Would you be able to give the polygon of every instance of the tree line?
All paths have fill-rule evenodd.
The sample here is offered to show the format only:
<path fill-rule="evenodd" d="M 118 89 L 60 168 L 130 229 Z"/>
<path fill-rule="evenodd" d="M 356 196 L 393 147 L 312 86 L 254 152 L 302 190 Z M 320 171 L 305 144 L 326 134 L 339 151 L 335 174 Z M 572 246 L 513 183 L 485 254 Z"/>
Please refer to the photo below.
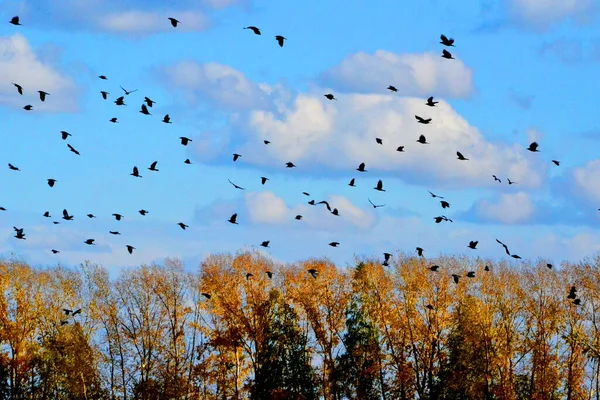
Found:
<path fill-rule="evenodd" d="M 0 259 L 0 399 L 322 399 L 331 400 L 354 399 L 504 399 L 600 399 L 600 258 L 549 268 L 546 262 L 494 262 L 463 257 L 417 258 L 398 253 L 386 267 L 378 259 L 356 259 L 354 266 L 337 266 L 326 259 L 312 259 L 291 264 L 278 264 L 259 252 L 209 255 L 195 271 L 188 271 L 178 259 L 167 259 L 160 265 L 144 265 L 110 276 L 107 268 L 87 262 L 76 268 L 59 267 L 35 268 L 17 259 Z M 568 298 L 572 285 L 576 288 L 580 305 Z M 82 309 L 76 316 L 64 311 Z M 452 278 L 453 273 L 461 276 L 457 284 Z M 439 264 L 437 272 L 428 268 Z"/>

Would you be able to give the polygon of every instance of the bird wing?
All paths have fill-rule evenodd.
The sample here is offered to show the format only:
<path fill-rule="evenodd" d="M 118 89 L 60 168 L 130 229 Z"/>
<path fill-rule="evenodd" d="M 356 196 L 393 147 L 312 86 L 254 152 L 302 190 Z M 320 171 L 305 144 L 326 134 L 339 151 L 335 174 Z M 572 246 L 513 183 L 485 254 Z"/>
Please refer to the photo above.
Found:
<path fill-rule="evenodd" d="M 447 37 L 443 34 L 440 35 L 441 40 L 445 42 L 448 41 Z"/>

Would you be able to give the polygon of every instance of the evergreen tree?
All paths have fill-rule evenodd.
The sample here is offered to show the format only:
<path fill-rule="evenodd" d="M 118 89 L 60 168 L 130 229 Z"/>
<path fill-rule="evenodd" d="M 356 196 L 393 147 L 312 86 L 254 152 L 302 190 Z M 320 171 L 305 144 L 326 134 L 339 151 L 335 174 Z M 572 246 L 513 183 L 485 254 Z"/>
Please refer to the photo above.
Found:
<path fill-rule="evenodd" d="M 278 291 L 273 289 L 270 294 L 269 305 L 270 313 L 269 324 L 266 330 L 263 342 L 257 354 L 257 361 L 259 365 L 251 390 L 251 399 L 269 399 L 278 396 L 278 398 L 313 400 L 317 398 L 315 376 L 307 348 L 308 340 L 298 325 L 298 317 L 293 307 L 286 303 Z"/>

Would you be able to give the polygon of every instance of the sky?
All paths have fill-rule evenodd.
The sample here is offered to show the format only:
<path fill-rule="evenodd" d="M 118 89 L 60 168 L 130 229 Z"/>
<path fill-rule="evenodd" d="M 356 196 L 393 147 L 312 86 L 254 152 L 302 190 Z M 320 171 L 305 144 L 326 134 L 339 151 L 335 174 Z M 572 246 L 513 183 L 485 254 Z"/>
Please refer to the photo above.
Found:
<path fill-rule="evenodd" d="M 21 258 L 34 265 L 77 265 L 87 260 L 115 270 L 176 257 L 195 266 L 207 255 L 258 249 L 285 263 L 323 256 L 342 265 L 350 265 L 356 256 L 376 256 L 399 251 L 413 254 L 418 245 L 427 257 L 456 254 L 517 262 L 507 256 L 497 238 L 524 259 L 574 262 L 599 254 L 600 166 L 596 104 L 600 58 L 599 2 L 591 0 L 484 0 L 411 2 L 318 0 L 287 2 L 243 0 L 130 0 L 14 0 L 0 3 L 4 24 L 0 24 L 0 111 L 2 141 L 0 152 L 0 220 L 0 256 Z M 146 116 L 139 112 L 145 95 L 156 102 Z M 340 212 L 334 216 L 323 206 L 306 202 L 326 200 Z M 440 34 L 456 39 L 454 48 L 440 45 Z M 445 210 L 428 190 L 445 198 L 451 206 Z M 24 228 L 26 240 L 15 239 L 13 227 Z M 60 219 L 63 208 L 76 217 L 71 222 Z M 531 141 L 538 141 L 540 153 L 526 151 Z M 415 115 L 433 119 L 429 125 L 417 123 Z M 442 214 L 453 220 L 436 224 L 433 218 Z M 424 105 L 429 95 L 439 102 L 434 108 Z M 45 102 L 39 101 L 38 89 L 50 93 Z M 427 136 L 428 146 L 415 142 L 421 133 Z M 238 226 L 227 222 L 232 213 L 238 213 Z M 22 27 L 7 23 L 18 14 Z M 480 242 L 474 251 L 466 246 L 472 239 Z M 386 192 L 373 190 L 381 178 Z M 181 23 L 174 29 L 167 18 L 177 18 Z M 180 143 L 180 136 L 193 139 L 186 147 Z M 247 26 L 260 27 L 262 35 L 255 35 Z M 137 165 L 143 178 L 129 175 Z M 455 59 L 441 58 L 444 47 Z M 13 83 L 22 85 L 25 95 L 19 95 Z M 146 169 L 157 160 L 158 173 Z M 49 177 L 58 180 L 53 188 L 46 185 Z M 274 35 L 287 38 L 280 48 Z M 113 103 L 123 95 L 126 107 Z M 363 161 L 368 172 L 355 171 Z M 160 122 L 169 113 L 172 125 Z M 457 160 L 457 150 L 470 160 Z M 61 130 L 73 135 L 62 141 Z M 81 153 L 70 153 L 67 142 Z M 385 207 L 372 208 L 368 199 Z M 95 238 L 94 247 L 83 243 Z M 288 160 L 298 167 L 285 168 Z M 237 190 L 228 180 L 246 189 Z M 131 255 L 125 245 L 136 247 Z M 355 177 L 356 188 L 347 185 Z M 124 215 L 118 222 L 112 213 Z M 184 231 L 176 223 L 190 225 Z M 106 101 L 99 93 L 110 92 Z"/>

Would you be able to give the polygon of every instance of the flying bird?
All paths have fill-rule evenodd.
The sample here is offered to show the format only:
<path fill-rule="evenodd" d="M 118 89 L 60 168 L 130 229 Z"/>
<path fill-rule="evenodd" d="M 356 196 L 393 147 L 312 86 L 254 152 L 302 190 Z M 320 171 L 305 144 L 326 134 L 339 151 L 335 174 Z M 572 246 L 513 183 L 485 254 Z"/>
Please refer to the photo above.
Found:
<path fill-rule="evenodd" d="M 348 185 L 352 187 L 356 187 L 355 184 L 355 178 L 352 178 Z"/>
<path fill-rule="evenodd" d="M 461 152 L 457 151 L 456 154 L 457 154 L 458 160 L 469 160 L 469 159 L 464 157 Z"/>
<path fill-rule="evenodd" d="M 163 119 L 162 122 L 165 123 L 170 124 L 172 123 L 170 118 L 169 114 L 166 114 Z"/>
<path fill-rule="evenodd" d="M 150 168 L 149 166 L 148 170 L 153 171 L 158 171 L 156 172 L 160 171 L 156 168 L 157 164 L 157 161 L 153 161 L 155 162 L 152 162 Z"/>
<path fill-rule="evenodd" d="M 98 78 L 103 80 L 107 80 L 107 77 L 103 75 L 99 75 L 101 76 L 98 76 Z"/>
<path fill-rule="evenodd" d="M 57 181 L 55 179 L 49 178 L 51 179 L 47 179 L 47 182 L 50 187 L 54 187 L 54 186 Z"/>
<path fill-rule="evenodd" d="M 70 136 L 72 136 L 71 134 L 65 131 L 61 131 L 60 134 L 61 132 L 61 137 L 64 141 L 65 140 Z"/>
<path fill-rule="evenodd" d="M 426 141 L 426 137 L 424 135 L 420 135 L 418 140 L 417 141 L 418 143 L 425 144 L 430 144 Z"/>
<path fill-rule="evenodd" d="M 46 97 L 46 96 L 50 95 L 50 94 L 44 91 L 38 91 L 40 100 L 43 102 L 45 101 Z"/>
<path fill-rule="evenodd" d="M 15 83 L 11 83 L 17 88 L 18 93 L 21 95 L 23 95 L 23 89 L 21 85 Z"/>
<path fill-rule="evenodd" d="M 510 185 L 515 184 L 518 182 L 511 181 L 511 180 L 507 178 L 508 184 Z"/>
<path fill-rule="evenodd" d="M 177 26 L 177 25 L 181 22 L 176 19 L 172 17 L 168 17 L 168 19 L 173 27 L 176 28 Z"/>
<path fill-rule="evenodd" d="M 191 159 L 187 159 L 183 162 L 186 164 L 191 164 L 193 163 L 189 160 Z"/>
<path fill-rule="evenodd" d="M 145 96 L 144 98 L 144 102 L 146 103 L 148 107 L 152 107 L 156 102 L 150 99 L 149 97 Z"/>
<path fill-rule="evenodd" d="M 499 181 L 497 182 L 501 183 L 501 180 L 499 178 L 498 179 L 496 175 L 492 175 L 495 181 Z"/>
<path fill-rule="evenodd" d="M 377 143 L 381 145 L 383 145 L 383 142 L 381 138 L 375 138 L 376 142 Z"/>
<path fill-rule="evenodd" d="M 325 94 L 324 97 L 325 97 L 329 100 L 337 100 L 334 96 L 333 94 L 329 93 L 330 94 Z"/>
<path fill-rule="evenodd" d="M 460 276 L 456 274 L 452 274 L 452 277 L 455 283 L 458 284 L 459 282 Z"/>
<path fill-rule="evenodd" d="M 118 123 L 118 118 L 114 117 L 109 120 L 109 121 L 113 123 Z"/>
<path fill-rule="evenodd" d="M 181 229 L 185 230 L 188 226 L 189 228 L 189 226 L 181 222 L 180 222 L 176 225 L 178 225 L 182 228 Z"/>
<path fill-rule="evenodd" d="M 118 106 L 127 105 L 124 102 L 124 96 L 121 96 L 117 98 L 114 103 Z"/>
<path fill-rule="evenodd" d="M 130 91 L 127 90 L 121 86 L 119 87 L 124 91 L 125 95 L 128 95 L 132 93 L 137 91 L 139 89 L 137 89 Z"/>
<path fill-rule="evenodd" d="M 537 142 L 532 142 L 527 149 L 528 150 L 532 152 L 539 152 L 538 148 L 539 146 Z"/>
<path fill-rule="evenodd" d="M 80 153 L 74 148 L 69 144 L 67 144 L 67 145 L 71 152 L 72 152 L 77 155 L 80 155 Z"/>
<path fill-rule="evenodd" d="M 74 216 L 73 215 L 69 215 L 68 211 L 65 209 L 64 208 L 62 212 L 63 216 L 62 219 L 67 220 L 73 220 L 74 218 Z"/>
<path fill-rule="evenodd" d="M 304 217 L 301 215 L 296 215 L 295 218 L 296 220 L 300 220 Z"/>
<path fill-rule="evenodd" d="M 141 177 L 143 176 L 139 175 L 139 171 L 137 167 L 135 165 L 133 168 L 133 172 L 129 175 L 136 177 L 143 178 Z"/>
<path fill-rule="evenodd" d="M 245 28 L 242 29 L 249 29 L 253 31 L 255 35 L 261 35 L 261 33 L 260 29 L 254 26 L 249 26 Z"/>
<path fill-rule="evenodd" d="M 314 279 L 316 279 L 318 274 L 318 271 L 315 269 L 308 269 L 307 272 L 309 272 Z"/>
<path fill-rule="evenodd" d="M 397 147 L 396 151 L 400 152 L 404 152 L 404 147 L 406 146 L 400 146 L 398 147 Z"/>
<path fill-rule="evenodd" d="M 107 95 L 111 93 L 104 91 L 102 91 L 100 92 L 104 100 L 107 100 Z"/>
<path fill-rule="evenodd" d="M 235 213 L 230 217 L 231 218 L 227 221 L 233 224 L 238 224 L 237 221 L 237 215 L 239 214 Z"/>
<path fill-rule="evenodd" d="M 233 156 L 233 160 L 234 162 L 238 160 L 241 156 L 240 154 L 234 153 Z"/>
<path fill-rule="evenodd" d="M 361 163 L 356 170 L 360 172 L 367 172 L 367 170 L 365 168 L 365 163 Z"/>
<path fill-rule="evenodd" d="M 450 203 L 446 201 L 442 200 L 443 201 L 440 201 L 441 206 L 445 209 L 445 208 L 449 208 L 450 207 Z"/>
<path fill-rule="evenodd" d="M 269 179 L 265 177 L 261 177 L 261 182 L 263 186 Z"/>
<path fill-rule="evenodd" d="M 429 194 L 434 198 L 437 198 L 444 199 L 444 197 L 437 195 L 428 190 Z"/>
<path fill-rule="evenodd" d="M 121 235 L 120 232 L 116 231 L 109 231 L 110 234 L 115 235 Z"/>
<path fill-rule="evenodd" d="M 560 165 L 560 161 L 554 160 L 551 161 L 557 166 L 559 166 Z"/>
<path fill-rule="evenodd" d="M 230 180 L 228 178 L 229 183 L 231 183 L 236 189 L 245 190 L 243 187 L 237 185 Z"/>
<path fill-rule="evenodd" d="M 149 213 L 149 211 L 142 209 L 138 211 L 142 216 L 144 216 Z"/>
<path fill-rule="evenodd" d="M 449 59 L 454 59 L 451 53 L 444 49 L 442 52 L 442 56 L 440 57 L 444 58 Z"/>
<path fill-rule="evenodd" d="M 94 245 L 94 243 L 95 239 L 88 239 L 84 241 L 84 243 L 90 245 Z"/>
<path fill-rule="evenodd" d="M 22 26 L 22 24 L 20 24 L 20 20 L 19 16 L 13 16 L 10 21 L 8 22 L 16 26 L 18 25 Z"/>
<path fill-rule="evenodd" d="M 270 241 L 264 241 L 259 245 L 266 248 L 270 247 L 269 246 Z"/>
<path fill-rule="evenodd" d="M 382 180 L 378 180 L 378 182 L 376 186 L 377 187 L 374 187 L 375 190 L 380 191 L 386 191 L 383 188 L 383 184 Z"/>
<path fill-rule="evenodd" d="M 113 213 L 112 216 L 114 216 L 117 221 L 122 221 L 120 220 L 124 218 L 124 216 L 122 215 L 117 213 Z"/>
<path fill-rule="evenodd" d="M 288 168 L 298 167 L 295 165 L 291 162 L 287 162 L 286 165 L 287 169 Z"/>
<path fill-rule="evenodd" d="M 27 111 L 31 111 L 33 108 L 33 106 L 31 105 L 27 105 L 22 108 Z"/>
<path fill-rule="evenodd" d="M 443 33 L 440 37 L 441 41 L 440 43 L 446 46 L 451 47 L 455 47 L 454 44 L 454 39 L 452 38 L 447 38 Z"/>
<path fill-rule="evenodd" d="M 393 92 L 397 92 L 398 91 L 397 88 L 391 85 L 390 85 L 386 88 L 389 90 Z"/>
<path fill-rule="evenodd" d="M 369 197 L 368 199 L 369 203 L 376 209 L 377 208 L 385 206 L 385 204 L 379 205 L 374 204 L 370 199 Z"/>
<path fill-rule="evenodd" d="M 433 100 L 434 96 L 432 96 L 428 98 L 426 103 L 424 103 L 428 106 L 433 107 L 440 102 L 434 101 Z"/>
<path fill-rule="evenodd" d="M 16 233 L 14 237 L 18 239 L 25 240 L 26 240 L 24 230 L 24 228 L 18 228 L 14 227 L 14 229 Z"/>
<path fill-rule="evenodd" d="M 470 241 L 468 247 L 471 249 L 476 249 L 476 247 L 478 243 L 478 241 Z"/>
<path fill-rule="evenodd" d="M 510 256 L 511 254 L 506 244 L 505 244 L 497 239 L 496 238 L 497 243 L 501 244 L 504 247 L 506 254 Z"/>
<path fill-rule="evenodd" d="M 193 141 L 193 140 L 186 137 L 180 137 L 181 143 L 183 146 L 187 146 L 189 142 Z"/>
<path fill-rule="evenodd" d="M 151 115 L 153 114 L 149 113 L 147 106 L 144 104 L 141 105 L 141 110 L 139 112 L 145 115 Z"/>
<path fill-rule="evenodd" d="M 337 242 L 333 241 L 335 242 L 331 242 L 330 241 L 329 246 L 334 247 L 340 246 L 338 245 L 341 243 Z"/>
<path fill-rule="evenodd" d="M 130 253 L 128 254 L 132 254 L 134 249 L 136 248 L 130 245 L 126 245 L 127 251 Z"/>
<path fill-rule="evenodd" d="M 417 254 L 419 257 L 423 257 L 423 255 L 424 249 L 420 247 L 416 247 Z"/>
<path fill-rule="evenodd" d="M 10 169 L 15 171 L 19 171 L 21 170 L 17 167 L 16 167 L 10 163 L 8 163 L 9 170 Z"/>
<path fill-rule="evenodd" d="M 415 117 L 419 123 L 425 124 L 429 124 L 432 120 L 432 118 L 425 119 L 417 115 L 415 115 Z"/>
<path fill-rule="evenodd" d="M 276 35 L 275 37 L 280 47 L 283 47 L 284 43 L 284 40 L 288 40 L 286 38 L 280 35 Z"/>

